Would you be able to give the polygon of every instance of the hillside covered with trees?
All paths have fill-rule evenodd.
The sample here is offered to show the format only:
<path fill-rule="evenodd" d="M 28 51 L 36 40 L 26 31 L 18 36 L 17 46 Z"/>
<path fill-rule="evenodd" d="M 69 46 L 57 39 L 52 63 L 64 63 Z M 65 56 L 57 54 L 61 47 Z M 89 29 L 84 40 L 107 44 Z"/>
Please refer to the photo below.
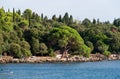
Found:
<path fill-rule="evenodd" d="M 99 19 L 93 19 L 93 21 L 90 20 L 86 18 L 82 21 L 80 21 L 73 19 L 73 16 L 67 13 L 66 12 L 64 16 L 58 15 L 60 16 L 53 15 L 50 20 L 48 17 L 43 15 L 44 14 L 39 15 L 31 10 L 29 9 L 24 10 L 26 11 L 21 12 L 21 10 L 15 10 L 13 7 L 13 11 L 10 11 L 8 8 L 8 11 L 5 11 L 4 8 L 0 8 L 0 55 L 5 54 L 15 57 L 21 58 L 22 57 L 26 57 L 34 55 L 35 56 L 54 56 L 54 52 L 58 50 L 62 51 L 63 53 L 66 52 L 67 52 L 72 55 L 81 55 L 89 57 L 90 54 L 100 53 L 106 55 L 106 56 L 112 53 L 119 54 L 120 52 L 120 18 L 116 19 L 114 19 L 113 23 L 111 23 L 108 21 L 104 22 L 100 22 Z"/>

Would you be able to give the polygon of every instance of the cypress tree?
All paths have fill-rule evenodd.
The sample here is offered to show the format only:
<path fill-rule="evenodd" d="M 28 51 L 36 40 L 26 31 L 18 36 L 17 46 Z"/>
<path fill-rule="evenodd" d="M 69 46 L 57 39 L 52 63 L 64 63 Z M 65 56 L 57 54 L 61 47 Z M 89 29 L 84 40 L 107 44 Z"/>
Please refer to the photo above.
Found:
<path fill-rule="evenodd" d="M 43 12 L 41 15 L 41 20 L 43 20 Z"/>
<path fill-rule="evenodd" d="M 59 15 L 58 22 L 62 22 L 62 18 L 61 15 Z"/>
<path fill-rule="evenodd" d="M 94 18 L 93 20 L 93 24 L 96 24 L 96 20 Z"/>
<path fill-rule="evenodd" d="M 57 20 L 56 15 L 53 15 L 52 18 L 52 20 L 56 21 Z"/>
<path fill-rule="evenodd" d="M 73 22 L 73 17 L 74 16 L 70 15 L 69 22 L 71 25 Z"/>
<path fill-rule="evenodd" d="M 21 13 L 20 9 L 16 12 L 20 15 L 21 15 Z"/>
<path fill-rule="evenodd" d="M 64 23 L 65 21 L 65 24 L 69 24 L 69 17 L 68 13 L 65 13 L 64 17 L 63 18 Z"/>
<path fill-rule="evenodd" d="M 31 17 L 29 13 L 29 28 L 31 25 Z"/>
<path fill-rule="evenodd" d="M 15 9 L 13 7 L 13 22 L 15 22 Z"/>

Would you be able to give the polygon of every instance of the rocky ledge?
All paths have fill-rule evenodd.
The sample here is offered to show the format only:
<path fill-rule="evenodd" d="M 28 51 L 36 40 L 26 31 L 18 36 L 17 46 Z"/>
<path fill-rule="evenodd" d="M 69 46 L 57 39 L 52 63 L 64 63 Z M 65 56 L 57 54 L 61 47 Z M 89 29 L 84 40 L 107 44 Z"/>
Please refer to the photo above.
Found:
<path fill-rule="evenodd" d="M 18 59 L 19 58 L 14 58 L 10 56 L 1 56 L 0 59 L 0 63 L 41 63 L 48 62 L 52 63 L 57 62 L 93 62 L 107 60 L 120 60 L 120 55 L 114 54 L 113 54 L 108 57 L 103 56 L 105 55 L 99 54 L 91 54 L 91 56 L 89 58 L 81 56 L 76 55 L 68 57 L 64 58 L 66 57 L 62 58 L 48 57 L 38 57 L 34 56 L 26 58 Z"/>

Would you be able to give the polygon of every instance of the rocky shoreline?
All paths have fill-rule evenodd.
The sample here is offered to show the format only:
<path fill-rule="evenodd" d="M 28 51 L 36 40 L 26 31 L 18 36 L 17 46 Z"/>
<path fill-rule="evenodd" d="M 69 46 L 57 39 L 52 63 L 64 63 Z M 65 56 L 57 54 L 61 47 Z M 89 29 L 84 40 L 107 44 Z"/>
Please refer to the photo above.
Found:
<path fill-rule="evenodd" d="M 80 56 L 75 55 L 67 58 L 63 58 L 49 57 L 38 57 L 34 56 L 26 58 L 18 59 L 19 58 L 14 58 L 10 56 L 1 56 L 0 59 L 0 63 L 3 63 L 1 64 L 6 63 L 44 63 L 49 62 L 49 63 L 64 62 L 93 62 L 107 60 L 120 60 L 120 55 L 114 54 L 113 54 L 108 57 L 103 56 L 105 55 L 99 54 L 90 54 L 92 55 L 88 58 Z"/>

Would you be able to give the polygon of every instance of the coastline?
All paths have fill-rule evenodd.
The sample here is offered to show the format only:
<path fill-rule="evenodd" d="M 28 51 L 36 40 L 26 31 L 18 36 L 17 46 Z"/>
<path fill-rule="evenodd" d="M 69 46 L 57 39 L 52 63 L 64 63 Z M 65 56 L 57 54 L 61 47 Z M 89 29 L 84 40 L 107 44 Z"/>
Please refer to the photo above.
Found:
<path fill-rule="evenodd" d="M 112 54 L 108 57 L 105 56 L 101 54 L 91 54 L 89 58 L 76 55 L 66 58 L 65 57 L 63 58 L 49 57 L 38 57 L 34 56 L 20 59 L 18 58 L 14 58 L 10 56 L 1 56 L 0 59 L 0 64 L 11 63 L 47 63 L 47 62 L 51 63 L 64 62 L 62 63 L 67 62 L 97 62 L 98 61 L 109 60 L 107 61 L 112 60 L 120 60 L 120 55 L 116 54 Z"/>

